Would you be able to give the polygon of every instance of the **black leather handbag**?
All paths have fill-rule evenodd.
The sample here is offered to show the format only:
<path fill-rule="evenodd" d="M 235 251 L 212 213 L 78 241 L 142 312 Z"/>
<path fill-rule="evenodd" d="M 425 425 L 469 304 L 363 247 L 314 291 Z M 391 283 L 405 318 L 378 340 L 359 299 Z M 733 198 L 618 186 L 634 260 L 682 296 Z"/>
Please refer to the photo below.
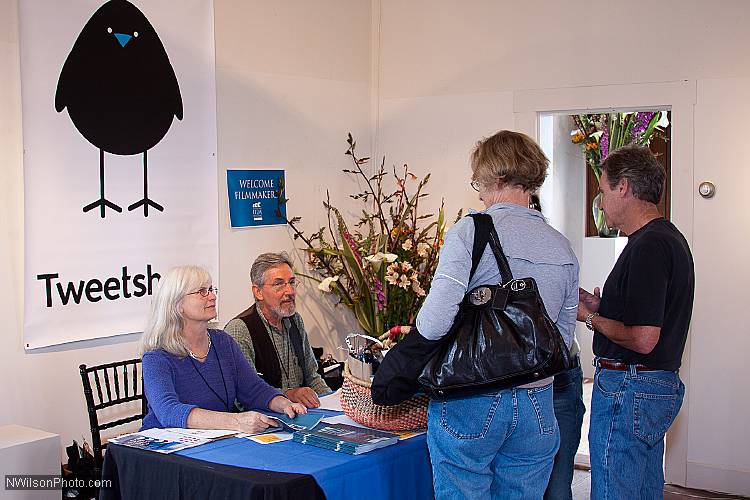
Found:
<path fill-rule="evenodd" d="M 430 395 L 438 399 L 459 397 L 523 385 L 555 375 L 571 366 L 569 351 L 558 329 L 547 313 L 534 278 L 514 278 L 490 216 L 486 214 L 471 214 L 474 221 L 475 231 L 470 279 L 477 267 L 487 244 L 491 247 L 501 274 L 502 284 L 477 286 L 466 294 L 451 328 L 436 353 L 427 363 L 419 377 L 419 382 Z"/>

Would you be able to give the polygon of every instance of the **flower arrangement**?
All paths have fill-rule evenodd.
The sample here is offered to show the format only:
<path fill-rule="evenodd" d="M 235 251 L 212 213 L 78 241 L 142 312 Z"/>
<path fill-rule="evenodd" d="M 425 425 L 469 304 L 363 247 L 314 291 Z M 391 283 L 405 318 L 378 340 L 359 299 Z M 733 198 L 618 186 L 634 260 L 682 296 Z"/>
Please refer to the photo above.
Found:
<path fill-rule="evenodd" d="M 437 265 L 439 250 L 442 245 L 446 227 L 443 202 L 437 214 L 419 214 L 420 200 L 427 196 L 425 187 L 430 178 L 429 174 L 420 179 L 410 171 L 406 164 L 399 173 L 394 166 L 392 174 L 394 186 L 390 191 L 386 186 L 385 157 L 374 175 L 365 172 L 369 158 L 357 156 L 355 140 L 348 134 L 346 155 L 351 157 L 353 167 L 342 172 L 358 178 L 365 187 L 363 191 L 349 196 L 365 204 L 360 215 L 352 224 L 347 224 L 338 208 L 332 205 L 329 192 L 324 203 L 328 224 L 308 237 L 296 227 L 302 218 L 296 217 L 286 221 L 293 231 L 295 240 L 303 240 L 310 274 L 297 273 L 317 282 L 319 291 L 333 294 L 353 312 L 361 328 L 370 336 L 378 337 L 388 328 L 397 325 L 411 325 L 427 293 Z"/>
<path fill-rule="evenodd" d="M 572 117 L 576 127 L 571 133 L 571 141 L 581 147 L 584 152 L 587 164 L 592 170 L 598 182 L 601 176 L 601 165 L 608 155 L 609 151 L 613 151 L 627 145 L 637 144 L 644 146 L 648 146 L 654 134 L 663 134 L 664 130 L 669 124 L 666 112 L 659 111 L 655 112 L 629 112 L 605 114 L 579 114 Z"/>
<path fill-rule="evenodd" d="M 602 172 L 602 163 L 607 157 L 610 151 L 614 151 L 624 146 L 635 144 L 643 146 L 648 146 L 655 135 L 664 136 L 664 131 L 669 124 L 667 114 L 664 110 L 654 112 L 628 112 L 604 114 L 581 114 L 572 116 L 576 128 L 571 133 L 571 141 L 582 148 L 587 163 L 599 184 Z M 595 224 L 600 236 L 617 236 L 619 231 L 608 228 L 605 219 L 604 214 L 599 207 L 599 194 L 593 200 L 592 212 Z"/>

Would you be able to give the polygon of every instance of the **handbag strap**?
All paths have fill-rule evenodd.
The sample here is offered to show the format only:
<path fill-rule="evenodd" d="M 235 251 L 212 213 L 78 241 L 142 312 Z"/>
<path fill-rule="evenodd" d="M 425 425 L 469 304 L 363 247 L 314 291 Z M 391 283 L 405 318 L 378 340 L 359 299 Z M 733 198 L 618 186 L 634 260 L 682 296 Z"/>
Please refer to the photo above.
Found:
<path fill-rule="evenodd" d="M 501 275 L 502 282 L 506 283 L 514 278 L 506 257 L 503 250 L 491 216 L 483 213 L 476 213 L 474 214 L 467 214 L 474 220 L 475 232 L 472 253 L 472 266 L 469 279 L 471 281 L 483 254 L 485 248 L 488 243 L 495 257 L 496 262 Z"/>

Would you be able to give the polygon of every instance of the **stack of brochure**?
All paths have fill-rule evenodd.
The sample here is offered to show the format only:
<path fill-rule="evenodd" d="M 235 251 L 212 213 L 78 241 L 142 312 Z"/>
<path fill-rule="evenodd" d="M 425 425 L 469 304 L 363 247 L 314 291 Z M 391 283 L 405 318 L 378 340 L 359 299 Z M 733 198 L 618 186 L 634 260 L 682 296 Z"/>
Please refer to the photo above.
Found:
<path fill-rule="evenodd" d="M 340 423 L 320 423 L 311 429 L 294 432 L 293 440 L 297 442 L 353 455 L 358 455 L 379 448 L 395 444 L 399 438 L 396 434 L 388 432 L 359 427 Z"/>

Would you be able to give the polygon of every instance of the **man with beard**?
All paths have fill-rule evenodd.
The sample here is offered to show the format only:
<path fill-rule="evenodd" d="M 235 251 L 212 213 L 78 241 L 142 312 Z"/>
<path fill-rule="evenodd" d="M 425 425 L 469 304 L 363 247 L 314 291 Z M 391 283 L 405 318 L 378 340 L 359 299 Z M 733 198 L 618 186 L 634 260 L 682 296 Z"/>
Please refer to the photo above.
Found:
<path fill-rule="evenodd" d="M 296 287 L 298 283 L 292 268 L 292 262 L 286 252 L 261 254 L 251 266 L 250 276 L 255 304 L 227 323 L 224 330 L 237 341 L 244 355 L 262 378 L 272 386 L 280 389 L 290 400 L 311 408 L 320 406 L 318 396 L 331 391 L 317 371 L 317 363 L 300 315 L 296 313 Z"/>

